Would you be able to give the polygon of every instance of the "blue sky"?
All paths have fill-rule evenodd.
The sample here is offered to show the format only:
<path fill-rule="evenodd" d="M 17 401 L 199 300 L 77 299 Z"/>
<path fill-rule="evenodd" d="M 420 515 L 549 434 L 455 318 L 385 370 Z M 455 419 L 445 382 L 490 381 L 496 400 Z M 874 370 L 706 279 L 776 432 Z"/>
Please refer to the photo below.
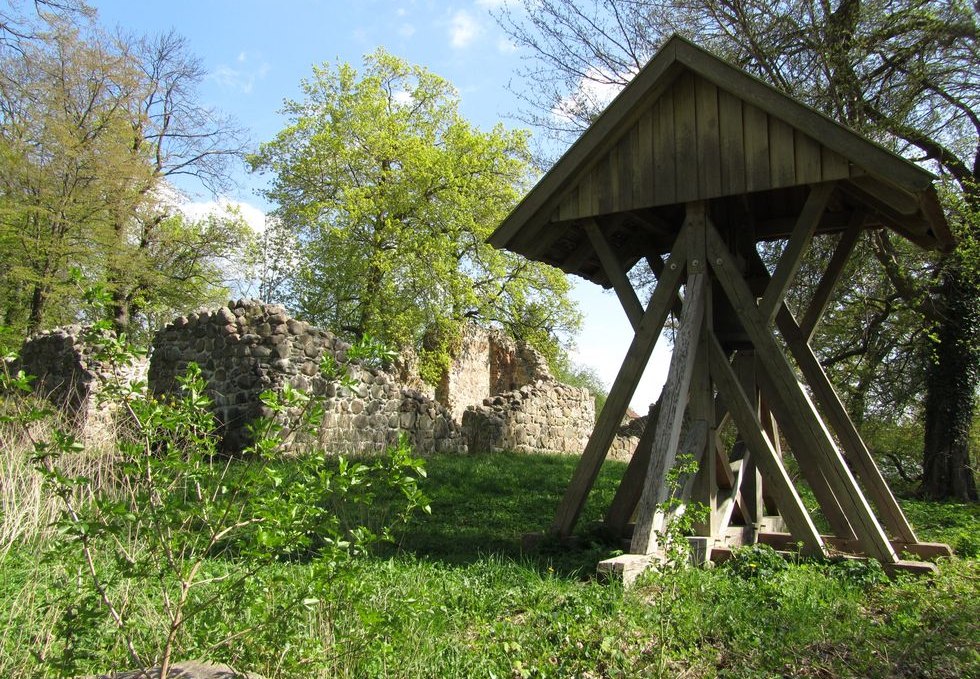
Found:
<path fill-rule="evenodd" d="M 201 102 L 234 116 L 248 131 L 254 144 L 273 138 L 285 122 L 278 112 L 284 99 L 298 98 L 300 81 L 310 75 L 314 64 L 346 62 L 360 64 L 362 56 L 382 46 L 397 56 L 423 66 L 452 82 L 460 94 L 462 115 L 485 130 L 500 122 L 510 127 L 518 127 L 519 100 L 508 87 L 533 86 L 519 81 L 517 70 L 528 55 L 515 48 L 490 14 L 502 6 L 505 0 L 462 0 L 455 2 L 428 0 L 171 0 L 162 3 L 143 0 L 91 0 L 103 25 L 151 35 L 173 29 L 187 39 L 190 51 L 201 59 L 208 74 L 200 89 Z M 633 335 L 615 296 L 576 278 L 575 294 L 586 321 L 576 343 L 575 360 L 595 368 L 607 384 L 611 384 Z M 669 353 L 662 340 L 632 404 L 641 415 L 655 398 L 665 378 Z M 264 179 L 246 174 L 243 168 L 238 177 L 241 186 L 223 199 L 243 204 L 243 213 L 257 220 L 269 206 L 256 194 Z M 205 209 L 216 197 L 196 194 L 197 209 Z"/>

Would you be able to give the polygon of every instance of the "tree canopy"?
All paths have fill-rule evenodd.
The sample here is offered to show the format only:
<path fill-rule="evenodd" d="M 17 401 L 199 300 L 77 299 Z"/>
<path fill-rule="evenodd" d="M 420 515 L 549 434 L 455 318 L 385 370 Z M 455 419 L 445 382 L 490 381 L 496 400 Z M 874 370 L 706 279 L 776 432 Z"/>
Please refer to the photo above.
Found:
<path fill-rule="evenodd" d="M 177 193 L 169 179 L 191 173 L 209 189 L 223 188 L 229 175 L 228 161 L 241 153 L 241 134 L 231 122 L 197 103 L 195 87 L 205 75 L 181 38 L 172 33 L 152 38 L 106 33 L 85 15 L 43 15 L 42 27 L 6 33 L 0 44 L 0 251 L 2 323 L 22 335 L 50 325 L 78 320 L 78 295 L 86 285 L 101 284 L 112 294 L 114 320 L 120 330 L 128 329 L 134 314 L 144 321 L 155 312 L 206 302 L 223 291 L 220 260 L 249 233 L 235 217 L 194 222 L 179 216 Z"/>
<path fill-rule="evenodd" d="M 254 170 L 271 174 L 271 186 L 264 194 L 275 206 L 272 216 L 279 230 L 297 240 L 299 262 L 286 287 L 299 314 L 356 339 L 367 334 L 397 346 L 411 344 L 421 349 L 433 369 L 443 360 L 465 321 L 501 326 L 555 357 L 560 337 L 578 325 L 578 315 L 567 295 L 569 284 L 559 271 L 491 248 L 483 241 L 518 200 L 532 179 L 526 133 L 497 126 L 487 133 L 472 126 L 458 112 L 459 95 L 449 83 L 433 73 L 380 50 L 366 57 L 361 71 L 347 64 L 318 66 L 302 84 L 303 100 L 285 102 L 286 127 L 251 159 Z"/>

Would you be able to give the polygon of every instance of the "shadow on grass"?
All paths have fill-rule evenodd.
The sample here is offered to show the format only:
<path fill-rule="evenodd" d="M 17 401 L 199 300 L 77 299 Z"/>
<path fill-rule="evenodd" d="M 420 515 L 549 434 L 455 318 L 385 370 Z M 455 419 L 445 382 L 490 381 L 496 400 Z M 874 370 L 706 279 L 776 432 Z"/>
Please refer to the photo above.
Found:
<path fill-rule="evenodd" d="M 581 528 L 576 546 L 563 545 L 546 538 L 532 551 L 522 552 L 521 539 L 524 534 L 546 532 L 578 461 L 578 456 L 511 453 L 484 453 L 467 455 L 435 455 L 426 460 L 427 477 L 420 486 L 431 500 L 432 515 L 419 514 L 397 532 L 397 545 L 386 553 L 408 553 L 422 559 L 454 564 L 468 564 L 491 555 L 518 560 L 545 571 L 567 577 L 592 576 L 598 561 L 607 557 L 616 546 L 603 543 L 595 532 Z M 579 523 L 580 528 L 594 525 L 610 502 L 625 468 L 623 463 L 607 462 L 603 467 Z"/>

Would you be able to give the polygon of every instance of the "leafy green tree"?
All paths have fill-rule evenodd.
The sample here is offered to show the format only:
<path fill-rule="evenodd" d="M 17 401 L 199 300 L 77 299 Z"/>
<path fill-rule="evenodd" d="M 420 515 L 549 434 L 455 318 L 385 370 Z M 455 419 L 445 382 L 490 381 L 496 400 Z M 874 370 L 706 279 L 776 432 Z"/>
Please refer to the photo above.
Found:
<path fill-rule="evenodd" d="M 560 135 L 582 129 L 673 32 L 680 32 L 786 92 L 937 172 L 944 182 L 947 212 L 960 240 L 954 253 L 904 264 L 887 238 L 874 241 L 874 254 L 906 307 L 917 313 L 926 362 L 922 491 L 926 496 L 977 499 L 977 490 L 970 460 L 969 439 L 980 375 L 980 280 L 976 245 L 980 222 L 980 6 L 967 0 L 832 0 L 818 3 L 764 0 L 639 0 L 627 3 L 610 0 L 525 0 L 522 11 L 503 9 L 498 18 L 516 42 L 535 56 L 524 74 L 535 85 L 529 89 L 527 118 Z"/>
<path fill-rule="evenodd" d="M 47 22 L 24 38 L 10 31 L 0 43 L 0 269 L 0 304 L 3 324 L 23 333 L 77 319 L 79 282 L 106 284 L 114 299 L 112 315 L 118 330 L 127 330 L 134 315 L 144 320 L 166 308 L 210 301 L 223 287 L 222 259 L 231 256 L 249 234 L 238 219 L 191 221 L 179 218 L 170 179 L 189 174 L 214 192 L 226 186 L 229 161 L 240 153 L 239 131 L 224 118 L 196 103 L 194 87 L 204 75 L 199 63 L 188 54 L 184 40 L 171 33 L 153 39 L 107 34 L 93 22 L 43 15 Z"/>
<path fill-rule="evenodd" d="M 526 133 L 497 126 L 490 132 L 479 131 L 459 116 L 457 92 L 442 78 L 380 50 L 365 58 L 361 73 L 349 65 L 315 67 L 312 78 L 302 83 L 304 99 L 285 103 L 289 124 L 251 159 L 253 169 L 271 174 L 271 186 L 264 194 L 276 206 L 272 216 L 281 229 L 298 237 L 300 262 L 289 283 L 298 313 L 355 340 L 367 334 L 393 345 L 412 344 L 422 349 L 431 367 L 444 358 L 466 321 L 500 325 L 555 357 L 558 337 L 577 326 L 578 316 L 567 295 L 570 286 L 559 271 L 490 248 L 484 241 L 520 197 L 531 178 Z"/>
<path fill-rule="evenodd" d="M 230 165 L 242 157 L 244 132 L 230 118 L 197 102 L 197 87 L 206 74 L 199 60 L 191 54 L 184 38 L 172 31 L 152 37 L 115 36 L 113 46 L 134 68 L 138 77 L 133 95 L 119 103 L 128 122 L 128 149 L 132 160 L 141 164 L 141 173 L 127 178 L 131 200 L 115 214 L 106 277 L 114 299 L 113 319 L 117 332 L 129 329 L 131 317 L 173 298 L 173 287 L 188 283 L 185 297 L 193 299 L 193 291 L 206 281 L 211 291 L 221 287 L 221 277 L 213 261 L 230 256 L 235 249 L 244 249 L 250 234 L 240 219 L 204 220 L 190 233 L 192 224 L 185 222 L 180 230 L 171 229 L 176 212 L 173 200 L 166 200 L 166 193 L 173 192 L 171 181 L 179 177 L 192 178 L 215 196 L 230 186 Z M 188 271 L 186 256 L 200 265 L 193 273 Z M 147 276 L 144 264 L 149 261 L 155 266 L 154 275 Z M 197 255 L 186 246 L 190 242 L 199 250 Z M 236 227 L 231 230 L 216 228 L 222 225 Z M 208 301 L 204 296 L 197 303 Z"/>
<path fill-rule="evenodd" d="M 127 150 L 126 119 L 119 106 L 135 84 L 135 74 L 122 59 L 108 51 L 104 43 L 83 41 L 76 27 L 59 21 L 41 41 L 33 41 L 3 52 L 2 69 L 6 76 L 0 83 L 0 190 L 3 219 L 0 223 L 3 256 L 6 324 L 24 324 L 28 332 L 37 331 L 46 320 L 63 321 L 54 305 L 72 287 L 68 272 L 73 266 L 88 271 L 99 267 L 99 244 L 106 240 L 115 211 L 128 201 L 129 192 L 124 179 L 141 171 L 141 163 L 133 163 Z"/>

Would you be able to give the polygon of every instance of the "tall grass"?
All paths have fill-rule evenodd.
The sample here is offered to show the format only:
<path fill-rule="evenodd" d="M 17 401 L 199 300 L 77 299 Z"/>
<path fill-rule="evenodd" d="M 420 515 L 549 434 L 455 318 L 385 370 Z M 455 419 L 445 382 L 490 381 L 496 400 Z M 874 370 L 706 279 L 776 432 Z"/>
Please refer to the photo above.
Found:
<path fill-rule="evenodd" d="M 14 544 L 42 546 L 51 533 L 59 514 L 61 503 L 57 496 L 45 490 L 43 477 L 35 466 L 35 442 L 49 440 L 56 424 L 49 420 L 31 423 L 26 429 L 8 424 L 0 424 L 0 565 Z M 60 465 L 66 475 L 87 477 L 92 483 L 80 488 L 87 496 L 102 490 L 120 487 L 126 483 L 125 477 L 119 472 L 114 446 L 106 441 L 98 447 L 86 447 L 83 452 L 62 458 Z M 84 503 L 86 498 L 76 498 Z"/>
<path fill-rule="evenodd" d="M 907 676 L 936 677 L 980 676 L 980 562 L 969 558 L 946 559 L 935 579 L 903 578 L 889 582 L 867 577 L 865 571 L 812 562 L 775 569 L 727 568 L 650 573 L 631 591 L 595 579 L 595 563 L 615 550 L 588 529 L 610 500 L 626 465 L 605 464 L 584 515 L 577 548 L 547 543 L 532 553 L 521 552 L 520 535 L 545 530 L 577 460 L 570 456 L 504 454 L 430 457 L 423 489 L 431 498 L 432 516 L 419 515 L 395 533 L 395 542 L 337 574 L 325 594 L 314 597 L 315 575 L 304 560 L 287 561 L 254 572 L 232 596 L 222 595 L 189 621 L 180 638 L 178 659 L 208 659 L 274 677 L 458 677 Z M 31 441 L 0 430 L 3 511 L 0 592 L 0 677 L 59 676 L 57 659 L 70 651 L 86 673 L 126 667 L 127 653 L 108 625 L 83 625 L 98 612 L 76 596 L 79 562 L 46 549 L 57 512 L 30 463 Z M 977 507 L 914 502 L 906 505 L 923 540 L 980 531 Z M 160 626 L 157 593 L 136 588 L 125 577 L 112 577 L 114 593 L 133 615 L 136 642 L 150 657 L 161 642 L 152 635 Z M 74 474 L 86 474 L 106 488 L 120 482 L 110 448 L 64 460 Z M 226 556 L 209 559 L 205 576 L 218 580 L 246 572 L 247 562 Z M 370 512 L 383 525 L 389 499 L 380 494 Z M 282 607 L 274 625 L 249 626 L 249 621 Z M 230 637 L 224 621 L 230 617 L 242 625 L 243 635 Z M 122 575 L 103 554 L 105 571 Z M 196 594 L 203 602 L 216 591 L 203 588 Z M 353 523 L 368 519 L 351 508 Z"/>

